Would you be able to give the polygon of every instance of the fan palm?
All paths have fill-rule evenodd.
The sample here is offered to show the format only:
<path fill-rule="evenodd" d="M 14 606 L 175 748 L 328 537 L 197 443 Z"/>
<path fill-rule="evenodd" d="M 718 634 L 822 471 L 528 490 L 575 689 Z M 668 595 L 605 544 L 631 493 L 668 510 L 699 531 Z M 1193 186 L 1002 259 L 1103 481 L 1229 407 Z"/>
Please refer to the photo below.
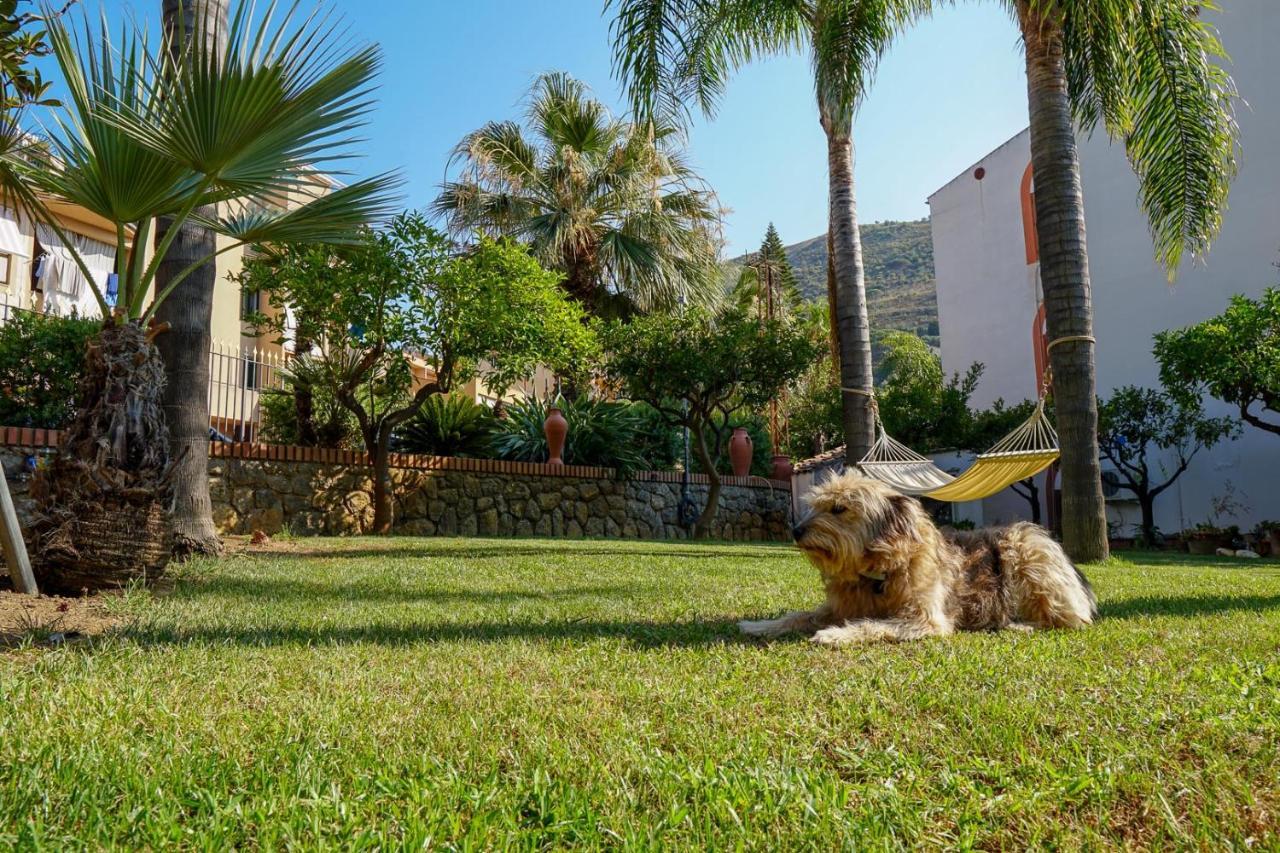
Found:
<path fill-rule="evenodd" d="M 156 492 L 168 471 L 167 429 L 158 405 L 163 376 L 152 340 L 164 326 L 147 328 L 160 306 L 186 278 L 218 255 L 256 243 L 354 240 L 361 224 L 386 214 L 392 178 L 383 176 L 361 181 L 287 210 L 277 204 L 287 194 L 305 194 L 311 170 L 339 159 L 370 105 L 369 91 L 380 62 L 377 47 L 345 45 L 323 18 L 274 17 L 270 6 L 259 23 L 251 20 L 252 4 L 238 6 L 220 39 L 193 38 L 175 45 L 172 30 L 154 44 L 141 25 L 128 25 L 115 43 L 106 27 L 72 29 L 58 19 L 49 24 L 49 43 L 67 86 L 69 105 L 49 135 L 49 157 L 6 156 L 4 164 L 17 179 L 14 191 L 28 210 L 62 238 L 66 237 L 45 201 L 78 205 L 115 224 L 118 301 L 114 311 L 70 239 L 62 241 L 82 272 L 105 317 L 103 336 L 89 351 L 78 416 L 64 450 L 64 469 L 79 468 L 77 476 L 50 474 L 49 500 L 75 503 L 89 483 L 106 484 L 135 496 Z M 188 223 L 196 223 L 226 238 L 217 250 L 201 254 L 158 286 L 159 268 Z M 112 389 L 129 389 L 128 394 L 107 394 Z"/>
<path fill-rule="evenodd" d="M 829 286 L 838 342 L 841 386 L 864 392 L 844 394 L 843 419 L 848 459 L 861 459 L 874 443 L 874 422 L 869 394 L 874 386 L 861 245 L 855 203 L 852 138 L 854 114 L 870 82 L 879 58 L 897 34 L 930 4 L 925 0 L 724 0 L 715 3 L 698 0 L 609 0 L 608 7 L 618 7 L 613 29 L 616 68 L 641 119 L 670 125 L 687 119 L 690 103 L 712 115 L 732 72 L 748 62 L 769 55 L 807 52 L 812 61 L 819 118 L 828 142 L 829 236 L 833 274 Z"/>
<path fill-rule="evenodd" d="M 464 137 L 453 154 L 462 167 L 456 179 L 445 183 L 433 207 L 454 233 L 512 237 L 528 243 L 543 265 L 564 272 L 566 291 L 594 314 L 620 307 L 647 310 L 686 301 L 706 302 L 721 284 L 717 263 L 719 211 L 715 198 L 691 168 L 678 144 L 680 137 L 675 126 L 659 122 L 641 127 L 613 117 L 582 83 L 560 72 L 542 75 L 533 86 L 527 102 L 527 129 L 512 121 L 492 122 Z"/>
<path fill-rule="evenodd" d="M 1173 276 L 1185 252 L 1204 253 L 1219 229 L 1229 187 L 1236 170 L 1237 134 L 1233 115 L 1234 85 L 1219 63 L 1224 53 L 1213 29 L 1199 17 L 1202 10 L 1216 8 L 1203 0 L 1003 0 L 1014 14 L 1024 40 L 1041 279 L 1051 343 L 1051 358 L 1061 454 L 1063 543 L 1075 560 L 1099 560 L 1107 555 L 1107 531 L 1099 461 L 1091 300 L 1077 136 L 1101 124 L 1112 138 L 1121 139 L 1140 183 L 1139 202 L 1148 218 L 1157 258 Z"/>

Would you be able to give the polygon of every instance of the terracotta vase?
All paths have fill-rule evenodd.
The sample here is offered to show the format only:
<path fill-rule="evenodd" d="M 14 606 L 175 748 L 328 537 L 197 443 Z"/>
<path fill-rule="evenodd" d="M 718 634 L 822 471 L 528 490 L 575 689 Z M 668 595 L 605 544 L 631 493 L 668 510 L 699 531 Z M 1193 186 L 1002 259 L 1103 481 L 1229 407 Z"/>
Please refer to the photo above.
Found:
<path fill-rule="evenodd" d="M 729 453 L 734 477 L 745 477 L 749 473 L 753 457 L 753 442 L 746 429 L 740 427 L 734 429 L 729 445 Z"/>
<path fill-rule="evenodd" d="M 547 439 L 549 454 L 548 465 L 564 465 L 563 452 L 568 430 L 568 424 L 560 408 L 551 406 L 544 424 L 544 432 Z"/>
<path fill-rule="evenodd" d="M 772 479 L 779 481 L 790 481 L 794 472 L 793 466 L 789 456 L 782 454 L 774 454 L 772 461 Z"/>

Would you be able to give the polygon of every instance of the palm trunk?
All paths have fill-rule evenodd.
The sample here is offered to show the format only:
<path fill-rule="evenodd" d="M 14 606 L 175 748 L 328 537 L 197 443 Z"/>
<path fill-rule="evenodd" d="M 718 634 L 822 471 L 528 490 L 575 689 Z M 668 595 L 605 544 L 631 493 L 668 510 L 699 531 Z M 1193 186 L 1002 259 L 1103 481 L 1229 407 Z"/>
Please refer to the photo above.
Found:
<path fill-rule="evenodd" d="M 176 461 L 172 479 L 173 493 L 172 516 L 175 555 L 220 554 L 223 546 L 213 521 L 207 469 L 209 437 L 208 393 L 212 306 L 217 274 L 212 260 L 183 280 L 156 311 L 157 319 L 169 323 L 172 331 L 156 341 L 166 368 L 167 385 L 163 404 L 170 431 L 171 455 Z M 163 0 L 165 30 L 185 38 L 201 32 L 205 38 L 225 38 L 227 22 L 226 0 Z M 156 288 L 161 291 L 174 276 L 199 258 L 211 255 L 217 249 L 214 233 L 188 222 L 170 247 L 158 269 Z M 161 239 L 171 222 L 162 219 L 157 228 L 156 240 Z M 202 209 L 200 213 L 213 214 L 214 209 Z"/>
<path fill-rule="evenodd" d="M 829 166 L 829 234 L 832 264 L 835 271 L 835 317 L 840 355 L 840 379 L 842 387 L 871 392 L 873 385 L 872 360 L 860 236 L 856 216 L 852 141 L 849 135 L 825 124 L 827 133 Z M 846 465 L 855 464 L 865 456 L 874 442 L 874 423 L 871 396 L 844 391 L 842 397 Z"/>
<path fill-rule="evenodd" d="M 1092 336 L 1091 290 L 1088 267 L 1083 201 L 1075 132 L 1069 101 L 1061 29 L 1055 22 L 1029 11 L 1028 0 L 1017 0 L 1025 45 L 1032 159 L 1042 284 L 1050 340 Z M 1069 340 L 1051 347 L 1050 359 L 1061 449 L 1063 547 L 1078 562 L 1101 560 L 1108 556 L 1108 539 L 1099 460 L 1094 348 L 1090 340 Z"/>
<path fill-rule="evenodd" d="M 830 356 L 833 369 L 833 377 L 838 381 L 840 370 L 840 349 L 837 319 L 838 314 L 837 301 L 837 290 L 832 233 L 829 227 L 826 237 L 827 247 L 827 284 L 829 335 Z"/>

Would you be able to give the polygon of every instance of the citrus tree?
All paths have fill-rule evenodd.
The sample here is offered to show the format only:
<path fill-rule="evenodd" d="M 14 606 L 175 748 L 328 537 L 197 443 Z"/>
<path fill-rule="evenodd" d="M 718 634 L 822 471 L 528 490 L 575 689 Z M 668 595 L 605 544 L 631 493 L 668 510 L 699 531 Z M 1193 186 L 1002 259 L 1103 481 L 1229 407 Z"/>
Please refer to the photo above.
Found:
<path fill-rule="evenodd" d="M 239 280 L 242 287 L 263 290 L 280 311 L 259 321 L 283 333 L 286 305 L 298 336 L 314 344 L 312 380 L 322 382 L 354 417 L 374 466 L 374 533 L 388 533 L 394 520 L 388 459 L 393 437 L 434 396 L 448 394 L 479 375 L 498 395 L 542 365 L 559 370 L 586 360 L 594 342 L 579 306 L 567 298 L 559 286 L 560 274 L 544 270 L 523 245 L 484 239 L 467 251 L 455 254 L 449 238 L 431 228 L 420 213 L 405 213 L 394 218 L 382 229 L 367 232 L 361 244 L 333 252 L 296 246 L 249 261 Z"/>

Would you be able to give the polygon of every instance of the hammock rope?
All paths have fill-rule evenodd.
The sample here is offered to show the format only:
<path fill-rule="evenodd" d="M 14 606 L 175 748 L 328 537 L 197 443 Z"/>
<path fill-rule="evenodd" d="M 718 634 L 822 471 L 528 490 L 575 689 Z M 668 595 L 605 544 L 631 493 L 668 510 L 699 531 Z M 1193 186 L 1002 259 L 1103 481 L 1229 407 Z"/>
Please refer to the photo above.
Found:
<path fill-rule="evenodd" d="M 989 497 L 1048 468 L 1059 458 L 1058 437 L 1045 412 L 1046 393 L 1051 383 L 1051 374 L 1046 370 L 1036 408 L 1027 420 L 977 458 L 971 467 L 958 476 L 953 476 L 940 469 L 930 460 L 894 439 L 885 431 L 874 392 L 842 387 L 843 392 L 860 394 L 869 397 L 878 438 L 857 466 L 864 474 L 887 484 L 901 493 L 948 502 L 965 502 Z M 1070 340 L 1082 340 L 1089 336 L 1073 336 Z M 1069 339 L 1058 339 L 1053 344 L 1064 342 Z"/>

